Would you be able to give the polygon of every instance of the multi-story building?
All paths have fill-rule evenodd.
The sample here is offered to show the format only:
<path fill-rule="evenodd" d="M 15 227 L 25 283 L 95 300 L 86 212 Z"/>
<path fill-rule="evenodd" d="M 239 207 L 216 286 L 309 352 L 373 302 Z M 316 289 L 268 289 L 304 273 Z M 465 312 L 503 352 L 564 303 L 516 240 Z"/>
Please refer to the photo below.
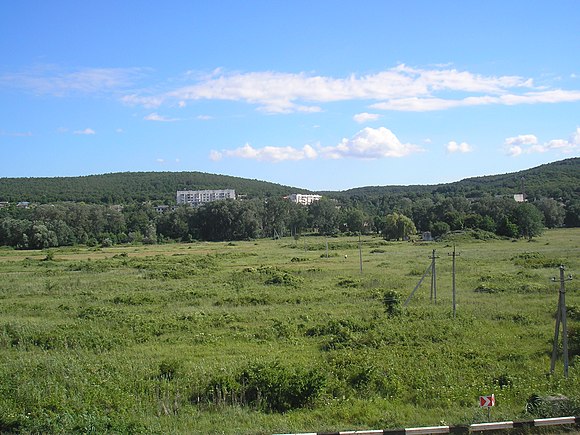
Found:
<path fill-rule="evenodd" d="M 321 195 L 309 194 L 292 194 L 288 196 L 289 200 L 298 204 L 305 205 L 309 205 L 316 201 L 320 200 L 321 199 Z"/>
<path fill-rule="evenodd" d="M 189 204 L 193 206 L 201 205 L 202 204 L 219 200 L 232 199 L 236 199 L 235 189 L 225 189 L 223 190 L 199 190 L 195 191 L 191 190 L 187 191 L 177 191 L 176 198 L 177 204 Z"/>

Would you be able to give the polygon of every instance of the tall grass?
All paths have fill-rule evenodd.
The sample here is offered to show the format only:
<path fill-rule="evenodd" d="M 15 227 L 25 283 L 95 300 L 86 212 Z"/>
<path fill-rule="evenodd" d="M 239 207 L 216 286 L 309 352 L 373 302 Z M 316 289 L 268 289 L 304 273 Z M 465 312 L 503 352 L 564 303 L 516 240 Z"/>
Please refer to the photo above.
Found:
<path fill-rule="evenodd" d="M 562 262 L 570 274 L 580 270 L 580 230 L 552 230 L 533 242 L 463 238 L 436 243 L 385 242 L 375 237 L 362 238 L 362 274 L 359 261 L 358 238 L 288 240 L 114 247 L 91 250 L 79 247 L 25 252 L 2 250 L 0 266 L 0 432 L 39 433 L 254 433 L 322 431 L 479 422 L 488 418 L 477 402 L 479 395 L 494 393 L 498 402 L 491 415 L 495 419 L 512 419 L 580 412 L 578 324 L 579 281 L 566 282 L 572 359 L 569 378 L 563 378 L 561 357 L 552 376 L 549 370 L 559 284 L 551 281 Z M 428 265 L 433 248 L 437 250 L 437 302 L 432 299 L 427 278 L 404 309 L 399 303 L 410 294 Z M 457 247 L 457 316 L 453 318 L 451 303 L 451 251 Z M 543 397 L 564 395 L 558 406 L 541 401 Z"/>

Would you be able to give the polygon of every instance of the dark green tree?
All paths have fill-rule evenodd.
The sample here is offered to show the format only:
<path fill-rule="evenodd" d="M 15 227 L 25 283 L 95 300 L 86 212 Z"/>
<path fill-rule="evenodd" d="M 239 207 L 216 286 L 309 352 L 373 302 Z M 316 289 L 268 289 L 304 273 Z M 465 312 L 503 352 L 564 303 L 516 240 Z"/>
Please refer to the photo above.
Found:
<path fill-rule="evenodd" d="M 412 220 L 406 216 L 398 213 L 393 213 L 386 216 L 383 231 L 383 237 L 388 240 L 403 240 L 417 232 L 416 228 Z"/>
<path fill-rule="evenodd" d="M 316 228 L 322 234 L 327 235 L 337 233 L 339 223 L 338 221 L 339 215 L 336 202 L 325 198 L 323 198 L 318 201 L 313 202 L 312 204 L 308 206 L 309 218 L 309 224 L 312 228 Z"/>
<path fill-rule="evenodd" d="M 551 198 L 544 198 L 540 200 L 533 203 L 542 213 L 543 215 L 545 226 L 549 228 L 553 228 L 560 227 L 564 224 L 564 220 L 566 212 L 564 206 L 559 202 Z"/>
<path fill-rule="evenodd" d="M 520 203 L 516 208 L 514 212 L 514 220 L 519 229 L 519 235 L 526 238 L 531 239 L 542 234 L 544 228 L 543 215 L 533 204 L 527 203 Z"/>

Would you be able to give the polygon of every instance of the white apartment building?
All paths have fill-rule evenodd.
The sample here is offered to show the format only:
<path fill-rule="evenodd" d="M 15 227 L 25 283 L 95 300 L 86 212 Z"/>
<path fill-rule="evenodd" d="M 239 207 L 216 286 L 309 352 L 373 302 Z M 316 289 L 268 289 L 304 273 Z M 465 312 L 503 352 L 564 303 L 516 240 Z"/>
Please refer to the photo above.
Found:
<path fill-rule="evenodd" d="M 289 200 L 295 203 L 303 205 L 309 205 L 316 201 L 320 200 L 322 197 L 321 195 L 309 194 L 292 194 L 288 196 Z"/>
<path fill-rule="evenodd" d="M 219 200 L 232 199 L 236 199 L 235 189 L 225 189 L 223 190 L 199 190 L 195 191 L 191 190 L 185 191 L 177 191 L 176 198 L 177 204 L 189 204 L 193 206 L 201 205 L 202 204 Z"/>

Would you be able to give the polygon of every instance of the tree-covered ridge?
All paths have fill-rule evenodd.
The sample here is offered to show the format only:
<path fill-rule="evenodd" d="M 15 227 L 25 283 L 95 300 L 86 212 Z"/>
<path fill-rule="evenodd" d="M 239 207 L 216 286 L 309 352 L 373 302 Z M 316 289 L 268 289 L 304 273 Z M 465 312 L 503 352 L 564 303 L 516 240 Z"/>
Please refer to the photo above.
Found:
<path fill-rule="evenodd" d="M 336 197 L 347 198 L 363 198 L 372 199 L 385 196 L 420 197 L 429 194 L 440 194 L 446 196 L 452 196 L 479 197 L 485 194 L 496 195 L 510 195 L 521 193 L 523 181 L 527 198 L 533 199 L 547 197 L 563 200 L 580 199 L 580 158 L 572 158 L 513 173 L 469 178 L 451 183 L 432 185 L 389 186 L 371 186 L 352 189 L 340 192 L 326 192 Z"/>
<path fill-rule="evenodd" d="M 32 178 L 0 178 L 0 201 L 16 202 L 25 201 L 40 203 L 50 203 L 66 201 L 108 204 L 126 204 L 153 201 L 169 204 L 174 203 L 176 190 L 195 190 L 232 188 L 240 195 L 245 195 L 249 198 L 263 198 L 273 196 L 284 196 L 297 191 L 307 193 L 305 189 L 245 178 L 197 172 L 126 172 L 76 177 Z M 326 196 L 358 204 L 375 202 L 385 197 L 406 197 L 412 199 L 439 194 L 445 196 L 463 196 L 469 198 L 477 198 L 486 194 L 495 195 L 512 195 L 520 192 L 523 178 L 528 199 L 537 199 L 546 197 L 564 201 L 580 199 L 580 158 L 572 158 L 513 173 L 470 178 L 452 183 L 432 185 L 392 186 L 370 186 L 338 192 L 321 192 Z"/>
<path fill-rule="evenodd" d="M 305 190 L 263 181 L 230 176 L 196 172 L 126 172 L 74 177 L 0 178 L 0 201 L 14 202 L 25 201 L 39 203 L 52 203 L 64 201 L 109 204 L 126 204 L 153 201 L 168 204 L 175 203 L 176 190 L 196 190 L 234 188 L 238 195 L 244 195 L 250 198 L 274 196 L 283 196 L 295 191 Z"/>
<path fill-rule="evenodd" d="M 187 173 L 171 174 L 140 173 L 136 174 L 111 174 L 98 179 L 110 183 L 100 192 L 90 183 L 78 183 L 73 189 L 86 188 L 85 196 L 67 201 L 56 201 L 44 204 L 37 199 L 30 207 L 19 207 L 14 203 L 0 207 L 0 244 L 23 249 L 34 249 L 81 244 L 110 246 L 118 243 L 208 240 L 239 240 L 313 232 L 329 235 L 354 233 L 381 234 L 388 239 L 402 239 L 418 233 L 431 232 L 432 236 L 439 237 L 451 231 L 482 231 L 487 234 L 513 238 L 523 237 L 532 238 L 540 234 L 544 228 L 580 227 L 580 184 L 578 166 L 579 158 L 515 174 L 474 179 L 447 185 L 410 187 L 391 190 L 359 190 L 349 195 L 342 193 L 329 194 L 306 207 L 283 199 L 293 188 L 257 181 L 205 174 L 187 178 Z M 174 202 L 174 190 L 163 195 L 164 189 L 198 189 L 224 187 L 213 182 L 221 182 L 243 194 L 243 200 L 216 201 L 200 207 L 166 207 L 164 213 L 157 213 L 153 202 Z M 523 177 L 528 184 L 526 202 L 516 201 L 512 194 L 521 191 L 516 183 Z M 63 186 L 61 178 L 61 183 L 47 183 L 46 198 L 56 194 L 55 186 Z M 115 186 L 124 188 L 113 193 Z M 175 176 L 175 180 L 168 181 L 168 176 Z M 91 177 L 80 177 L 85 182 Z"/>

